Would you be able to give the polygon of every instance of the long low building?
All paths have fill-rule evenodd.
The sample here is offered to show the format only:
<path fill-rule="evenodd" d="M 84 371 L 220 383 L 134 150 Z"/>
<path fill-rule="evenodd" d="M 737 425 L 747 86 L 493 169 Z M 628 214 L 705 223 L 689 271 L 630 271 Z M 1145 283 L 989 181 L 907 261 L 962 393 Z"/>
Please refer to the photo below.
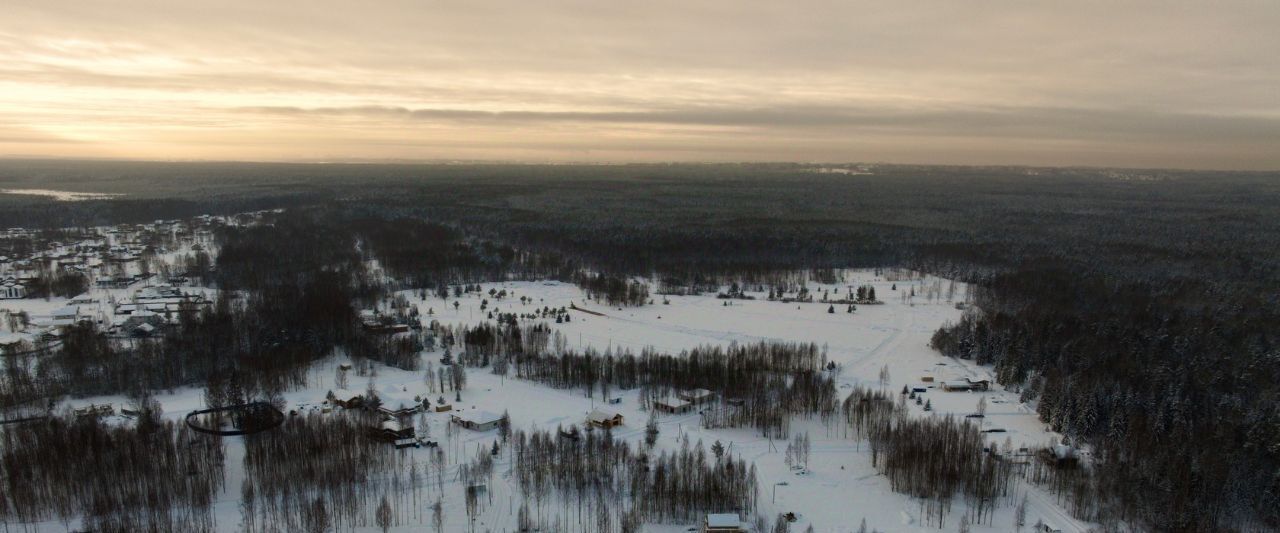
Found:
<path fill-rule="evenodd" d="M 689 412 L 693 408 L 693 404 L 681 398 L 671 396 L 653 400 L 652 407 L 656 410 L 670 414 L 677 414 Z"/>
<path fill-rule="evenodd" d="M 990 381 L 970 378 L 966 378 L 961 380 L 949 380 L 942 383 L 943 389 L 949 391 L 965 391 L 974 390 L 985 391 L 990 389 Z"/>
<path fill-rule="evenodd" d="M 497 428 L 503 416 L 486 411 L 460 411 L 453 414 L 451 418 L 452 422 L 471 430 L 480 431 L 486 431 Z"/>

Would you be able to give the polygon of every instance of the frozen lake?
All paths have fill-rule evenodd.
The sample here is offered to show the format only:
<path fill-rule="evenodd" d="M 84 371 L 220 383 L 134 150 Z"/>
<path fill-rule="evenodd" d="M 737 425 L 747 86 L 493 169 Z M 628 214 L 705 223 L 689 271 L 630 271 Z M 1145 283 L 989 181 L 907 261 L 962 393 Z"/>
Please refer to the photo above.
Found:
<path fill-rule="evenodd" d="M 43 196 L 52 198 L 58 201 L 76 201 L 109 199 L 121 196 L 123 194 L 113 193 L 79 192 L 44 189 L 0 189 L 0 193 L 18 195 Z"/>

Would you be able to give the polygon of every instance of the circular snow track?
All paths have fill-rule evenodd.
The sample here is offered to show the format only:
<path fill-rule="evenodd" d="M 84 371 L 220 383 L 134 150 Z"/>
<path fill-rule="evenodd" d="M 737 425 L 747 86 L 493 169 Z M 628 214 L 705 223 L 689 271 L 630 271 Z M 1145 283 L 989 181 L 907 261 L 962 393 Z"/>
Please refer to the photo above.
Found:
<path fill-rule="evenodd" d="M 284 414 L 270 403 L 262 402 L 254 402 L 247 404 L 194 411 L 185 416 L 185 420 L 188 427 L 197 432 L 214 435 L 227 436 L 247 435 L 272 429 L 282 424 L 284 419 Z M 238 422 L 233 429 L 214 428 L 201 425 L 201 415 L 224 414 L 232 417 Z"/>

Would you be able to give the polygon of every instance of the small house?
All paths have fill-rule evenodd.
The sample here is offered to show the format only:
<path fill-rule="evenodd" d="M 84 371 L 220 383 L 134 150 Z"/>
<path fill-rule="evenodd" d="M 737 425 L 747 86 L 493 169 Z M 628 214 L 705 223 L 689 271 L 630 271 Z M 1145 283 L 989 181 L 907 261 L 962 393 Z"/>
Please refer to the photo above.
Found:
<path fill-rule="evenodd" d="M 485 411 L 470 411 L 468 412 L 458 412 L 451 417 L 451 420 L 462 427 L 476 431 L 486 431 L 497 428 L 503 416 Z"/>
<path fill-rule="evenodd" d="M 400 407 L 393 409 L 383 405 L 378 407 L 378 411 L 382 414 L 389 417 L 399 418 L 411 416 L 420 412 L 421 408 L 420 404 L 414 403 L 407 407 L 402 404 Z"/>
<path fill-rule="evenodd" d="M 985 379 L 964 378 L 959 380 L 950 380 L 943 383 L 943 388 L 948 391 L 968 391 L 972 390 L 981 391 L 987 391 L 990 387 L 990 381 Z"/>
<path fill-rule="evenodd" d="M 701 528 L 701 533 L 746 533 L 747 531 L 742 522 L 737 514 L 729 513 L 717 513 L 706 515 Z"/>
<path fill-rule="evenodd" d="M 97 404 L 90 404 L 89 406 L 81 408 L 77 408 L 73 410 L 74 415 L 78 417 L 97 417 L 114 415 L 115 412 L 113 406 L 109 404 L 95 405 Z"/>
<path fill-rule="evenodd" d="M 334 395 L 333 404 L 348 409 L 355 409 L 363 407 L 365 402 L 364 396 L 359 393 L 348 391 L 340 391 Z"/>
<path fill-rule="evenodd" d="M 1079 462 L 1075 448 L 1064 444 L 1057 444 L 1041 451 L 1041 457 L 1044 462 L 1052 466 L 1060 468 L 1069 468 L 1074 466 Z"/>
<path fill-rule="evenodd" d="M 50 313 L 50 317 L 54 324 L 58 325 L 62 325 L 74 323 L 78 316 L 79 310 L 78 306 L 72 306 L 68 305 L 55 309 Z"/>
<path fill-rule="evenodd" d="M 588 415 L 587 422 L 593 426 L 604 428 L 612 428 L 623 424 L 624 417 L 620 413 L 598 409 L 594 409 Z"/>
<path fill-rule="evenodd" d="M 130 331 L 130 335 L 134 337 L 141 337 L 139 338 L 151 337 L 155 332 L 156 328 L 150 324 L 146 323 L 143 323 L 134 328 Z"/>
<path fill-rule="evenodd" d="M 699 388 L 678 393 L 677 396 L 682 399 L 692 404 L 697 405 L 713 401 L 716 397 L 716 393 L 706 389 Z"/>
<path fill-rule="evenodd" d="M 452 410 L 451 404 L 440 404 L 434 407 L 434 412 L 447 412 Z"/>
<path fill-rule="evenodd" d="M 21 299 L 26 297 L 26 286 L 11 276 L 0 282 L 0 299 Z"/>
<path fill-rule="evenodd" d="M 990 389 L 990 380 L 983 379 L 965 378 L 972 390 L 986 391 Z"/>
<path fill-rule="evenodd" d="M 657 399 L 652 402 L 652 406 L 656 410 L 670 414 L 675 414 L 686 413 L 692 410 L 693 405 L 689 401 L 674 397 L 664 397 L 666 398 Z"/>
<path fill-rule="evenodd" d="M 384 420 L 375 431 L 376 436 L 388 442 L 394 442 L 405 439 L 413 439 L 415 435 L 413 426 L 403 426 L 395 420 Z"/>

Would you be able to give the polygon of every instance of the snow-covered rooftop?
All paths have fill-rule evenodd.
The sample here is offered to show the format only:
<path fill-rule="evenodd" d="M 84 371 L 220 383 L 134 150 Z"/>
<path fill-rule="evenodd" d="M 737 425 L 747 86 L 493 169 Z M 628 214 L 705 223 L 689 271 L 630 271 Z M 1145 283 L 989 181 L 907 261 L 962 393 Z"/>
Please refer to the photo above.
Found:
<path fill-rule="evenodd" d="M 740 526 L 741 522 L 737 514 L 725 513 L 719 513 L 715 514 L 707 514 L 707 526 L 713 528 L 735 528 Z"/>

